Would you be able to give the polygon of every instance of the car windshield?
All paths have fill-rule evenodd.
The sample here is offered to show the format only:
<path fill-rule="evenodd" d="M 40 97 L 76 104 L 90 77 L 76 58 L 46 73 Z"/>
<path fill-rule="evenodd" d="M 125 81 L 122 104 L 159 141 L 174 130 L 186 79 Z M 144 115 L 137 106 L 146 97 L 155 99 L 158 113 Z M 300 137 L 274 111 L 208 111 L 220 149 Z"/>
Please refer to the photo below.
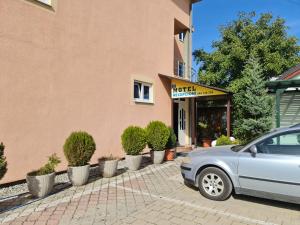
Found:
<path fill-rule="evenodd" d="M 232 147 L 231 148 L 232 151 L 237 152 L 241 150 L 247 145 L 253 141 L 263 136 L 274 132 L 278 130 L 276 129 L 274 129 L 270 131 L 260 135 L 252 139 L 246 143 L 242 145 L 236 145 Z"/>

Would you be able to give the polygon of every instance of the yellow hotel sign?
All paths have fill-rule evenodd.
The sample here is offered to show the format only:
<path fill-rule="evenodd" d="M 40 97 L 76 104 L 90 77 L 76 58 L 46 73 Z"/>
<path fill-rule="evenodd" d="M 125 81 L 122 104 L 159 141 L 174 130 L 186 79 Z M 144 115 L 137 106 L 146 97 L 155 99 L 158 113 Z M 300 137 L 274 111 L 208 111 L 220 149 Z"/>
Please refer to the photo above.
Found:
<path fill-rule="evenodd" d="M 185 98 L 189 97 L 208 96 L 219 95 L 223 95 L 227 94 L 227 93 L 214 89 L 199 85 L 194 83 L 188 82 L 186 82 L 182 80 L 178 80 L 172 79 L 171 97 L 174 98 Z"/>

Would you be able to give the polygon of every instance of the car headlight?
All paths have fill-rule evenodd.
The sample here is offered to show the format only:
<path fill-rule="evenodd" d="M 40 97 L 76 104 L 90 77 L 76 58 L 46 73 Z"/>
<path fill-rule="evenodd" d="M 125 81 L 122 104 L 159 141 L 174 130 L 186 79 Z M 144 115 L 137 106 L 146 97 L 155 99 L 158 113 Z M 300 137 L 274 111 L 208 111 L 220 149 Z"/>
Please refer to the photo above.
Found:
<path fill-rule="evenodd" d="M 192 160 L 191 161 L 191 157 L 185 157 L 182 159 L 182 163 L 189 164 L 190 164 Z"/>

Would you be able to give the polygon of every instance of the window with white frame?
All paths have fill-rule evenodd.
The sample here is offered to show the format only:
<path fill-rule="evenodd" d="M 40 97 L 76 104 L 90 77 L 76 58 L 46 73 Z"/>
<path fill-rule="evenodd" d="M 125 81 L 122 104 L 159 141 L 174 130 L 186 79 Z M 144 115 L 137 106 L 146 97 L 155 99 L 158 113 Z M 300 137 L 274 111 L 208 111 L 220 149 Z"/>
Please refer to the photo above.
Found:
<path fill-rule="evenodd" d="M 182 33 L 179 33 L 179 40 L 183 42 L 185 37 L 185 33 L 184 32 L 180 32 Z"/>
<path fill-rule="evenodd" d="M 35 0 L 46 5 L 51 6 L 52 6 L 52 0 Z"/>
<path fill-rule="evenodd" d="M 177 75 L 181 77 L 184 77 L 185 70 L 185 66 L 184 62 L 178 61 Z"/>
<path fill-rule="evenodd" d="M 152 103 L 153 101 L 153 89 L 152 84 L 144 82 L 138 81 L 134 81 L 134 100 L 137 102 L 145 102 Z"/>

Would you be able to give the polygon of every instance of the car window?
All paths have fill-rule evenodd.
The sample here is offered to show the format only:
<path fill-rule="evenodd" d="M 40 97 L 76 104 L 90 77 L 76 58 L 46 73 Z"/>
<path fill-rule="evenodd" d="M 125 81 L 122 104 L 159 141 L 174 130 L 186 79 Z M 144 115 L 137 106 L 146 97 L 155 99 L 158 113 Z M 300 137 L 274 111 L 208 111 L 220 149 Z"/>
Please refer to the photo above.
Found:
<path fill-rule="evenodd" d="M 296 131 L 298 132 L 290 132 L 277 135 L 266 139 L 258 144 L 257 147 L 258 153 L 269 154 L 293 155 L 297 155 L 300 156 L 300 131 Z"/>

